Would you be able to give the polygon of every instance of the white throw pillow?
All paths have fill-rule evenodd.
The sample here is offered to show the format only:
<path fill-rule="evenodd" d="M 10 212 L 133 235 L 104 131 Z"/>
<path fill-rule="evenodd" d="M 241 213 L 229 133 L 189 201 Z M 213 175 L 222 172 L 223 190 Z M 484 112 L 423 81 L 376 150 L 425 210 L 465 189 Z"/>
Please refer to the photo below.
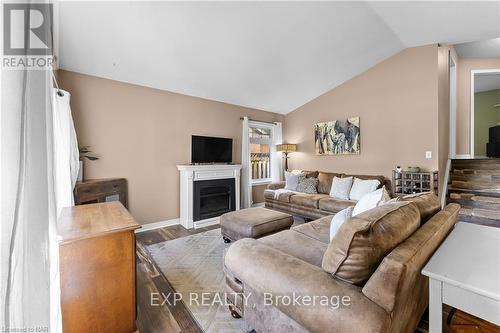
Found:
<path fill-rule="evenodd" d="M 371 192 L 375 191 L 380 184 L 380 181 L 375 179 L 365 180 L 363 180 L 358 178 L 354 178 L 354 180 L 349 196 L 350 200 L 354 200 L 358 201 L 359 200 L 365 195 Z"/>
<path fill-rule="evenodd" d="M 297 190 L 297 187 L 300 181 L 304 176 L 302 173 L 296 174 L 292 172 L 285 171 L 285 188 L 286 190 L 295 191 Z"/>
<path fill-rule="evenodd" d="M 343 223 L 347 220 L 352 217 L 353 207 L 349 207 L 340 211 L 333 216 L 330 226 L 330 241 L 332 240 L 339 229 Z"/>
<path fill-rule="evenodd" d="M 348 200 L 352 185 L 353 179 L 353 177 L 346 177 L 344 178 L 334 177 L 329 195 L 334 198 L 342 199 L 344 200 Z"/>
<path fill-rule="evenodd" d="M 384 187 L 373 192 L 367 194 L 360 199 L 353 209 L 352 216 L 355 216 L 369 210 L 374 208 L 384 203 L 391 199 L 389 194 L 384 185 Z"/>

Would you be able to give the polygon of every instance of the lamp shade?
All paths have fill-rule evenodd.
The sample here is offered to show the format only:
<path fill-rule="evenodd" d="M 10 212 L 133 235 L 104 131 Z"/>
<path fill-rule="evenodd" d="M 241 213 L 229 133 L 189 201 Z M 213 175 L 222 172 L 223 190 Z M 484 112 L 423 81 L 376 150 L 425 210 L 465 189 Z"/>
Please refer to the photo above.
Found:
<path fill-rule="evenodd" d="M 277 151 L 286 152 L 292 152 L 297 150 L 297 145 L 295 144 L 278 144 L 276 147 Z"/>

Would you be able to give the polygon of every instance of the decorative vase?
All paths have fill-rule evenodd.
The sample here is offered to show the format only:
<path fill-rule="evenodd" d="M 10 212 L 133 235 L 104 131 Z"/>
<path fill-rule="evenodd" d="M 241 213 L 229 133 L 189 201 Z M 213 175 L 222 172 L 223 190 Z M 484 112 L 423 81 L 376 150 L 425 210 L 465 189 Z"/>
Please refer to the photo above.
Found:
<path fill-rule="evenodd" d="M 83 180 L 83 162 L 81 159 L 79 162 L 79 168 L 78 172 L 77 181 L 78 181 L 82 182 Z"/>

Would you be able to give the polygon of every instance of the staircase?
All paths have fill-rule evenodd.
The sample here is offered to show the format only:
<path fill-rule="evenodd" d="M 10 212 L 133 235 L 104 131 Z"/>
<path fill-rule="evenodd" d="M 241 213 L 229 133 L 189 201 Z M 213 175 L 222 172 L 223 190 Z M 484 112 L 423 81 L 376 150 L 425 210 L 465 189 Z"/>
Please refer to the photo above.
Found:
<path fill-rule="evenodd" d="M 459 203 L 461 207 L 459 217 L 459 221 L 467 222 L 496 227 L 500 227 L 500 159 L 456 159 L 451 161 L 450 178 L 448 185 L 447 203 Z"/>

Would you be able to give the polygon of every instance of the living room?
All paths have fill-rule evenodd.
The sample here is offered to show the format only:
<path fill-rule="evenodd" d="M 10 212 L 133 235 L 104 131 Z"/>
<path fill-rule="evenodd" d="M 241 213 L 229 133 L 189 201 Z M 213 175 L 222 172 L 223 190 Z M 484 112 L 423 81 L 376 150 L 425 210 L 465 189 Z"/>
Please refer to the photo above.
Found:
<path fill-rule="evenodd" d="M 500 2 L 490 2 L 84 2 L 5 5 L 8 31 L 15 31 L 15 11 L 51 22 L 29 33 L 50 45 L 46 54 L 13 47 L 16 33 L 7 34 L 2 71 L 2 193 L 3 201 L 2 234 L 2 328 L 42 328 L 49 332 L 427 332 L 500 332 L 500 302 L 498 246 L 500 242 L 500 107 Z M 50 66 L 14 64 L 14 57 L 49 59 Z M 31 303 L 20 295 L 36 295 Z"/>

